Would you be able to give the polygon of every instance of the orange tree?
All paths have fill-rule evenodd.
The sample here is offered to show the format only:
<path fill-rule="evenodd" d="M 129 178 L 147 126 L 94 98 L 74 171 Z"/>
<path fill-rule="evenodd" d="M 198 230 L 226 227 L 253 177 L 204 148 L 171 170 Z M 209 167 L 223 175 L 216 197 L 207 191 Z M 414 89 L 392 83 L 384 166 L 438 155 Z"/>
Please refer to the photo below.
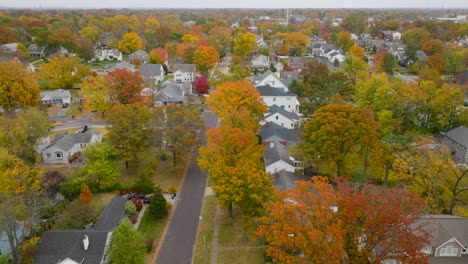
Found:
<path fill-rule="evenodd" d="M 141 91 L 143 88 L 144 81 L 141 75 L 137 72 L 133 72 L 126 69 L 116 69 L 108 73 L 107 80 L 111 97 L 111 102 L 118 102 L 123 104 L 127 104 L 132 103 L 141 102 L 142 98 L 141 95 Z"/>
<path fill-rule="evenodd" d="M 313 117 L 305 124 L 303 133 L 304 139 L 302 145 L 305 155 L 313 160 L 317 159 L 334 162 L 336 166 L 336 176 L 343 176 L 344 162 L 350 153 L 357 151 L 359 147 L 367 146 L 376 140 L 376 123 L 364 109 L 355 107 L 348 104 L 330 104 L 315 111 Z"/>
<path fill-rule="evenodd" d="M 427 242 L 428 232 L 424 228 L 425 224 L 418 220 L 424 211 L 424 204 L 420 198 L 403 189 L 393 189 L 368 185 L 364 186 L 352 185 L 346 182 L 337 182 L 335 188 L 323 178 L 315 177 L 312 182 L 296 181 L 297 189 L 278 192 L 274 199 L 268 203 L 266 207 L 267 213 L 258 220 L 260 224 L 257 230 L 257 235 L 266 239 L 267 244 L 266 252 L 274 261 L 284 263 L 366 263 L 377 264 L 390 257 L 394 258 L 405 263 L 428 263 L 427 257 L 421 250 Z"/>
<path fill-rule="evenodd" d="M 200 71 L 202 74 L 207 75 L 210 69 L 214 67 L 216 63 L 219 63 L 220 61 L 219 53 L 217 51 L 214 46 L 201 46 L 193 52 L 193 61 L 198 71 Z"/>

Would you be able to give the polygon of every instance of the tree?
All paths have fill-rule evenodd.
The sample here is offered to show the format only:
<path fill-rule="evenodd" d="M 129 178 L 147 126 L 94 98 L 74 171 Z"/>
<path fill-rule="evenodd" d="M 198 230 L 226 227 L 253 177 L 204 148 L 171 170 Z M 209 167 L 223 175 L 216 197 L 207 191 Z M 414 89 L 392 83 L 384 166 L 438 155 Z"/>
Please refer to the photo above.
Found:
<path fill-rule="evenodd" d="M 444 73 L 446 69 L 446 64 L 447 62 L 445 58 L 440 54 L 436 54 L 427 58 L 428 61 L 431 67 L 431 68 L 436 70 L 440 73 Z"/>
<path fill-rule="evenodd" d="M 209 43 L 216 48 L 220 55 L 220 56 L 224 56 L 230 48 L 233 40 L 232 28 L 225 26 L 214 26 L 209 32 Z"/>
<path fill-rule="evenodd" d="M 355 42 L 354 41 L 351 37 L 350 33 L 345 31 L 340 31 L 342 32 L 337 33 L 336 39 L 336 43 L 344 52 L 348 52 L 351 47 L 354 46 Z"/>
<path fill-rule="evenodd" d="M 375 69 L 380 72 L 385 72 L 391 74 L 393 71 L 394 66 L 395 68 L 395 60 L 392 54 L 387 51 L 379 51 L 374 55 L 373 60 L 375 65 Z"/>
<path fill-rule="evenodd" d="M 47 42 L 47 48 L 51 53 L 59 52 L 60 47 L 63 47 L 71 51 L 75 51 L 77 49 L 78 43 L 77 44 L 78 39 L 76 35 L 73 31 L 68 28 L 59 28 L 55 30 L 54 30 L 48 35 Z"/>
<path fill-rule="evenodd" d="M 215 64 L 220 62 L 219 54 L 218 53 L 216 49 L 212 46 L 201 46 L 193 52 L 193 61 L 198 71 L 200 71 L 202 74 L 207 75 L 210 69 L 214 67 Z"/>
<path fill-rule="evenodd" d="M 64 57 L 56 56 L 51 60 L 47 63 L 42 64 L 40 67 L 41 77 L 45 79 L 52 79 L 49 83 L 49 87 L 54 88 L 58 88 L 69 89 L 74 88 L 76 84 L 80 83 L 83 78 L 84 77 L 90 74 L 90 67 L 80 64 L 81 59 L 77 57 Z"/>
<path fill-rule="evenodd" d="M 12 43 L 16 41 L 16 38 L 14 33 L 10 28 L 2 26 L 0 26 L 0 44 L 3 44 Z"/>
<path fill-rule="evenodd" d="M 358 73 L 363 72 L 363 71 L 368 72 L 369 68 L 367 63 L 360 57 L 350 54 L 345 57 L 345 59 L 343 63 L 343 71 L 347 73 L 354 78 L 357 78 Z"/>
<path fill-rule="evenodd" d="M 191 34 L 186 34 L 182 36 L 181 41 L 184 43 L 188 43 L 192 42 L 194 43 L 198 41 L 199 39 L 199 38 Z"/>
<path fill-rule="evenodd" d="M 354 56 L 363 60 L 365 60 L 366 56 L 365 55 L 365 51 L 362 47 L 358 46 L 354 45 L 356 46 L 352 46 L 349 50 L 349 54 L 348 55 Z"/>
<path fill-rule="evenodd" d="M 122 220 L 117 228 L 113 231 L 111 240 L 109 246 L 109 250 L 110 258 L 114 263 L 119 264 L 140 264 L 144 263 L 145 258 L 146 254 L 146 247 L 144 243 L 144 239 L 141 233 L 134 229 L 131 223 L 127 220 Z"/>
<path fill-rule="evenodd" d="M 306 50 L 307 46 L 308 45 L 310 41 L 308 37 L 304 34 L 299 32 L 290 32 L 292 33 L 288 33 L 285 39 L 285 45 L 289 47 L 295 47 L 291 50 L 293 50 L 293 55 L 297 56 L 301 56 Z"/>
<path fill-rule="evenodd" d="M 156 172 L 157 164 L 157 160 L 152 160 L 149 165 L 143 169 L 140 173 L 138 180 L 135 182 L 133 187 L 139 191 L 144 193 L 147 194 L 152 193 L 154 189 L 155 185 L 154 181 L 152 179 L 154 176 Z"/>
<path fill-rule="evenodd" d="M 157 219 L 161 219 L 167 216 L 168 214 L 167 202 L 162 193 L 156 193 L 150 201 L 150 204 L 148 209 L 150 214 L 155 218 Z"/>
<path fill-rule="evenodd" d="M 173 163 L 173 167 L 176 167 L 177 157 L 183 153 L 189 153 L 190 149 L 198 145 L 198 130 L 202 127 L 200 113 L 198 110 L 192 110 L 187 106 L 169 106 L 164 110 L 166 118 L 164 120 L 163 115 L 156 116 L 161 127 L 163 127 L 163 136 L 168 144 L 172 145 Z"/>
<path fill-rule="evenodd" d="M 342 25 L 343 27 L 351 32 L 356 34 L 359 35 L 365 31 L 367 23 L 367 17 L 362 13 L 355 13 L 357 14 L 352 14 L 345 18 Z"/>
<path fill-rule="evenodd" d="M 118 102 L 124 104 L 130 104 L 134 103 L 141 102 L 141 92 L 143 88 L 144 81 L 141 75 L 137 72 L 130 71 L 126 69 L 116 69 L 113 71 L 109 72 L 106 80 L 109 86 L 110 94 L 110 98 L 111 102 Z"/>
<path fill-rule="evenodd" d="M 142 41 L 138 34 L 134 32 L 129 32 L 131 33 L 126 33 L 122 38 L 118 45 L 118 49 L 122 51 L 123 53 L 128 54 L 129 54 L 136 51 L 141 49 L 142 47 Z"/>
<path fill-rule="evenodd" d="M 412 28 L 403 33 L 403 41 L 407 46 L 407 53 L 410 58 L 414 60 L 416 59 L 416 51 L 421 49 L 422 44 L 426 41 L 430 39 L 431 37 L 430 33 L 424 28 Z"/>
<path fill-rule="evenodd" d="M 401 29 L 401 22 L 399 20 L 395 19 L 391 19 L 386 21 L 385 20 L 383 27 L 384 30 L 397 31 Z"/>
<path fill-rule="evenodd" d="M 258 215 L 273 191 L 271 180 L 265 172 L 260 161 L 263 153 L 262 145 L 260 146 L 253 130 L 238 128 L 227 126 L 223 126 L 219 128 L 210 128 L 207 132 L 208 138 L 206 147 L 201 147 L 199 152 L 201 157 L 198 161 L 199 166 L 205 170 L 209 169 L 212 178 L 214 182 L 213 188 L 221 206 L 228 208 L 231 217 L 233 205 L 239 205 L 244 213 L 251 216 Z"/>
<path fill-rule="evenodd" d="M 18 61 L 14 60 L 0 61 L 0 107 L 7 111 L 32 105 L 36 105 L 39 101 L 39 86 L 35 74 L 28 71 L 25 66 Z"/>
<path fill-rule="evenodd" d="M 83 170 L 84 175 L 91 187 L 96 189 L 100 191 L 104 191 L 109 190 L 114 187 L 118 180 L 119 174 L 116 162 L 117 160 L 117 155 L 114 150 L 112 146 L 107 142 L 101 142 L 88 145 L 84 151 L 83 155 L 87 160 L 87 166 Z"/>
<path fill-rule="evenodd" d="M 126 163 L 126 168 L 128 168 L 128 161 L 137 159 L 139 153 L 143 150 L 150 144 L 150 140 L 153 134 L 153 129 L 149 122 L 151 118 L 151 111 L 146 106 L 137 104 L 130 104 L 126 105 L 117 105 L 112 108 L 107 118 L 107 122 L 112 126 L 109 130 L 108 136 L 110 141 L 117 153 Z"/>
<path fill-rule="evenodd" d="M 88 186 L 87 185 L 83 185 L 83 187 L 81 189 L 80 197 L 80 201 L 85 204 L 89 204 L 92 200 L 92 196 L 93 197 L 90 191 Z"/>
<path fill-rule="evenodd" d="M 439 54 L 443 52 L 445 48 L 445 45 L 438 39 L 432 39 L 427 41 L 426 41 L 422 44 L 421 49 L 429 56 L 435 55 L 435 54 L 439 53 Z"/>
<path fill-rule="evenodd" d="M 284 263 L 305 263 L 309 261 L 316 263 L 339 263 L 343 261 L 350 263 L 366 263 L 377 264 L 391 257 L 406 263 L 428 263 L 427 257 L 421 250 L 428 241 L 429 235 L 422 222 L 418 221 L 424 210 L 424 205 L 420 199 L 413 194 L 401 189 L 394 189 L 378 187 L 369 185 L 361 186 L 356 186 L 343 182 L 338 182 L 336 190 L 323 178 L 315 177 L 312 182 L 296 181 L 297 189 L 279 192 L 277 198 L 268 203 L 266 215 L 259 219 L 260 225 L 256 233 L 267 240 L 266 253 L 276 261 Z"/>
<path fill-rule="evenodd" d="M 87 39 L 95 43 L 96 41 L 99 37 L 101 33 L 99 29 L 95 26 L 88 26 L 79 31 L 79 34 L 82 38 Z"/>
<path fill-rule="evenodd" d="M 248 32 L 246 33 L 242 33 L 238 34 L 236 38 L 234 40 L 234 51 L 235 55 L 244 58 L 252 52 L 257 45 L 256 36 L 252 33 Z"/>
<path fill-rule="evenodd" d="M 210 85 L 206 76 L 203 76 L 194 81 L 193 85 L 196 92 L 200 94 L 208 94 L 210 89 Z"/>
<path fill-rule="evenodd" d="M 149 59 L 149 63 L 164 64 L 168 61 L 169 61 L 169 56 L 167 50 L 163 48 L 159 47 L 157 48 L 152 50 L 149 55 L 148 57 Z"/>
<path fill-rule="evenodd" d="M 89 110 L 94 111 L 99 111 L 102 113 L 102 117 L 104 117 L 104 112 L 108 110 L 111 106 L 111 103 L 109 99 L 109 85 L 104 77 L 100 76 L 95 76 L 91 75 L 84 81 L 81 87 L 80 95 L 82 96 L 82 102 Z"/>
<path fill-rule="evenodd" d="M 41 187 L 44 192 L 48 197 L 53 198 L 59 190 L 60 185 L 66 180 L 65 175 L 60 172 L 56 170 L 53 171 L 49 171 L 44 174 L 41 179 Z"/>
<path fill-rule="evenodd" d="M 252 127 L 252 122 L 254 127 L 259 123 L 257 122 L 263 118 L 263 114 L 267 112 L 267 107 L 263 102 L 258 92 L 250 82 L 244 81 L 230 81 L 220 84 L 215 91 L 211 92 L 211 96 L 207 98 L 206 102 L 211 108 L 220 118 L 223 125 L 229 125 L 237 127 Z M 246 113 L 246 117 L 238 120 L 236 113 L 241 113 L 245 111 Z"/>
<path fill-rule="evenodd" d="M 305 155 L 310 158 L 317 160 L 334 161 L 336 168 L 336 175 L 340 177 L 344 176 L 344 162 L 349 154 L 357 149 L 357 147 L 367 145 L 375 139 L 376 135 L 376 123 L 364 109 L 359 108 L 346 104 L 331 104 L 321 108 L 314 112 L 314 116 L 305 124 L 303 134 L 304 138 L 303 147 Z"/>

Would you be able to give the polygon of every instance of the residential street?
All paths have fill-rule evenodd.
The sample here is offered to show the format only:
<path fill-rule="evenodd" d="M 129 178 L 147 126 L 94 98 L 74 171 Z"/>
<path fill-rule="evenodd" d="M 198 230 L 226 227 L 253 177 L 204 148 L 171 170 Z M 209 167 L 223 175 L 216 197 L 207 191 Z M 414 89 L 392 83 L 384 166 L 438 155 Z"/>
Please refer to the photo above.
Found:
<path fill-rule="evenodd" d="M 178 202 L 174 212 L 166 234 L 163 241 L 156 260 L 157 264 L 178 264 L 191 263 L 194 245 L 196 240 L 199 219 L 203 202 L 203 198 L 207 177 L 207 173 L 201 171 L 195 159 L 191 163 L 184 180 L 182 188 L 178 195 Z M 208 109 L 203 115 L 205 122 L 205 128 L 216 126 L 217 122 L 217 117 L 211 113 Z"/>

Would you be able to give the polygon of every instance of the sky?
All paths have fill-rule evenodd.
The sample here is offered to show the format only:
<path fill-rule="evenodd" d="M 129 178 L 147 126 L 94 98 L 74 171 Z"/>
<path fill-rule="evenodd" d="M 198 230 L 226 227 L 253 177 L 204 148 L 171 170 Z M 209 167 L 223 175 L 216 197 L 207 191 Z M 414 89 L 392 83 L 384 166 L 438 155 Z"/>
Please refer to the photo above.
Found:
<path fill-rule="evenodd" d="M 437 9 L 446 8 L 468 8 L 468 0 L 328 0 L 324 1 L 304 0 L 259 0 L 255 1 L 251 0 L 98 0 L 100 1 L 92 0 L 0 0 L 0 8 L 81 8 L 85 9 L 98 8 L 152 8 L 156 9 L 161 8 L 270 8 L 367 8 L 433 8 Z"/>

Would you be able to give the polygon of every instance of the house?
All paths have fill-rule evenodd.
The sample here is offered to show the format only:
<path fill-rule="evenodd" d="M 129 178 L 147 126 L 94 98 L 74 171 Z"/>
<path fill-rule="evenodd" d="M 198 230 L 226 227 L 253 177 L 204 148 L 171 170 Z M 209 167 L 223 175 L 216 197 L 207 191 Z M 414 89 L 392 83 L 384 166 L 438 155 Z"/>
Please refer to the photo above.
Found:
<path fill-rule="evenodd" d="M 343 63 L 344 61 L 345 56 L 338 50 L 332 50 L 325 54 L 325 56 L 328 60 L 330 64 L 335 64 L 335 61 L 338 61 L 338 63 Z"/>
<path fill-rule="evenodd" d="M 273 142 L 274 143 L 279 143 L 289 147 L 294 145 L 298 143 L 302 140 L 302 136 L 300 134 L 300 129 L 290 129 L 280 126 L 273 122 L 264 124 L 262 127 L 260 132 L 261 142 L 262 140 L 262 145 L 266 146 Z"/>
<path fill-rule="evenodd" d="M 88 145 L 94 143 L 98 142 L 102 142 L 102 134 L 97 130 L 91 130 L 84 133 L 61 133 L 56 135 L 53 143 L 43 150 L 42 155 L 44 163 L 53 164 L 67 164 Z"/>
<path fill-rule="evenodd" d="M 448 147 L 451 151 L 453 156 L 454 161 L 458 164 L 468 164 L 468 151 L 467 153 L 468 145 L 468 127 L 460 126 L 456 128 L 442 134 L 443 136 L 442 143 Z"/>
<path fill-rule="evenodd" d="M 284 67 L 283 63 L 279 62 L 275 62 L 277 63 L 273 64 L 273 66 L 277 71 L 279 73 L 283 72 L 284 68 Z"/>
<path fill-rule="evenodd" d="M 466 71 L 461 72 L 456 75 L 455 83 L 458 85 L 468 87 L 468 70 L 464 70 Z"/>
<path fill-rule="evenodd" d="M 287 111 L 295 113 L 299 113 L 299 108 L 300 104 L 297 99 L 297 95 L 293 93 L 289 92 L 289 90 L 284 88 L 276 88 L 271 86 L 269 84 L 261 86 L 257 86 L 256 88 L 264 102 L 268 107 L 275 105 L 277 105 Z"/>
<path fill-rule="evenodd" d="M 276 189 L 279 190 L 283 191 L 295 189 L 297 188 L 296 183 L 296 181 L 310 181 L 310 177 L 304 175 L 299 173 L 290 172 L 286 170 L 282 170 L 278 172 L 273 174 L 273 185 L 274 183 Z"/>
<path fill-rule="evenodd" d="M 468 218 L 449 215 L 425 215 L 416 223 L 419 225 L 424 225 L 424 227 L 430 234 L 429 242 L 421 251 L 428 255 L 429 264 L 464 264 L 468 263 Z M 383 260 L 383 264 L 397 264 L 402 263 L 393 259 Z"/>
<path fill-rule="evenodd" d="M 126 201 L 128 200 L 124 197 L 118 196 L 112 199 L 103 212 L 92 229 L 66 230 L 56 230 L 45 232 L 42 236 L 35 255 L 34 264 L 99 264 L 108 262 L 108 257 L 107 250 L 112 236 L 112 232 L 119 224 L 121 220 L 127 217 L 124 211 Z"/>
<path fill-rule="evenodd" d="M 135 66 L 126 61 L 122 61 L 112 66 L 109 70 L 109 71 L 113 71 L 117 69 L 125 69 L 129 71 L 135 72 L 136 70 Z"/>
<path fill-rule="evenodd" d="M 391 53 L 396 59 L 401 61 L 407 58 L 406 53 L 406 45 L 402 43 L 398 43 L 388 42 L 384 44 L 383 49 Z"/>
<path fill-rule="evenodd" d="M 18 47 L 18 43 L 8 43 L 4 44 L 0 45 L 0 46 L 4 53 L 12 53 L 16 52 Z"/>
<path fill-rule="evenodd" d="M 294 70 L 302 70 L 304 67 L 304 57 L 296 57 L 290 56 L 288 59 L 288 67 L 290 67 Z"/>
<path fill-rule="evenodd" d="M 298 127 L 299 125 L 299 116 L 295 113 L 287 111 L 281 107 L 275 104 L 276 105 L 273 105 L 268 108 L 269 112 L 265 115 L 264 120 L 266 120 L 262 123 L 268 122 L 269 123 L 275 123 L 280 126 L 286 128 L 290 129 L 294 129 Z"/>
<path fill-rule="evenodd" d="M 42 104 L 46 105 L 50 104 L 50 105 L 67 103 L 70 104 L 71 102 L 71 96 L 70 91 L 61 89 L 57 89 L 57 90 L 46 92 L 40 92 L 41 102 Z"/>
<path fill-rule="evenodd" d="M 261 69 L 268 69 L 270 66 L 270 58 L 267 56 L 260 54 L 255 56 L 254 56 L 251 61 L 251 66 L 252 68 Z"/>
<path fill-rule="evenodd" d="M 141 75 L 146 81 L 151 82 L 156 84 L 162 82 L 164 78 L 164 70 L 162 64 L 144 64 L 140 67 L 139 71 Z"/>
<path fill-rule="evenodd" d="M 40 58 L 45 57 L 45 47 L 40 47 L 36 44 L 32 44 L 28 47 L 28 51 L 30 55 L 30 57 L 35 57 Z"/>
<path fill-rule="evenodd" d="M 49 135 L 38 139 L 34 147 L 36 151 L 37 154 L 39 154 L 51 144 Z"/>
<path fill-rule="evenodd" d="M 253 81 L 253 82 L 255 86 L 260 86 L 269 85 L 272 87 L 285 89 L 284 90 L 289 93 L 289 89 L 285 82 L 279 78 L 279 73 L 276 73 L 276 74 L 269 70 L 268 70 L 262 74 L 254 76 Z"/>
<path fill-rule="evenodd" d="M 106 48 L 110 45 L 112 40 L 116 40 L 116 39 L 115 35 L 111 32 L 103 32 L 99 38 L 98 39 L 96 43 L 96 48 Z"/>
<path fill-rule="evenodd" d="M 264 155 L 264 163 L 266 172 L 271 174 L 279 172 L 283 170 L 294 173 L 294 172 L 303 170 L 303 162 L 295 159 L 288 153 L 287 147 L 280 143 L 276 142 L 272 142 L 265 146 Z"/>
<path fill-rule="evenodd" d="M 191 83 L 195 81 L 195 75 L 196 71 L 195 66 L 194 64 L 174 64 L 173 69 L 174 80 L 179 83 Z"/>
<path fill-rule="evenodd" d="M 116 49 L 96 49 L 95 51 L 95 55 L 94 60 L 99 61 L 109 60 L 110 61 L 122 61 L 122 52 Z"/>
<path fill-rule="evenodd" d="M 382 31 L 382 37 L 384 40 L 391 41 L 397 41 L 401 40 L 402 34 L 400 32 L 396 31 Z"/>
<path fill-rule="evenodd" d="M 362 40 L 368 40 L 372 39 L 372 38 L 371 34 L 367 33 L 362 33 L 361 35 L 360 33 L 359 39 Z"/>
<path fill-rule="evenodd" d="M 154 101 L 155 106 L 160 106 L 170 104 L 182 104 L 186 102 L 188 97 L 192 92 L 192 83 L 177 83 L 165 82 L 163 89 L 155 94 Z"/>
<path fill-rule="evenodd" d="M 140 60 L 141 64 L 142 64 L 146 63 L 148 59 L 148 55 L 149 55 L 146 51 L 142 50 L 139 50 L 134 52 L 129 55 L 129 60 L 132 64 L 136 58 L 137 59 Z"/>
<path fill-rule="evenodd" d="M 265 45 L 263 35 L 255 35 L 257 44 L 257 46 L 263 46 Z"/>

